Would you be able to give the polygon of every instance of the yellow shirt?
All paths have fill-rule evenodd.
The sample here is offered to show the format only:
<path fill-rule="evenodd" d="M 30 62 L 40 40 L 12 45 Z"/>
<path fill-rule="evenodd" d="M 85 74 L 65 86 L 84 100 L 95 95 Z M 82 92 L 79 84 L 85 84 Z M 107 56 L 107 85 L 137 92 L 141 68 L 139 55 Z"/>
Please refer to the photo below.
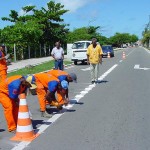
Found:
<path fill-rule="evenodd" d="M 89 55 L 89 62 L 92 64 L 98 64 L 99 63 L 99 59 L 100 55 L 104 54 L 103 53 L 102 49 L 100 45 L 97 45 L 94 49 L 93 44 L 92 44 L 90 45 L 89 46 L 87 50 L 87 53 L 85 54 Z"/>

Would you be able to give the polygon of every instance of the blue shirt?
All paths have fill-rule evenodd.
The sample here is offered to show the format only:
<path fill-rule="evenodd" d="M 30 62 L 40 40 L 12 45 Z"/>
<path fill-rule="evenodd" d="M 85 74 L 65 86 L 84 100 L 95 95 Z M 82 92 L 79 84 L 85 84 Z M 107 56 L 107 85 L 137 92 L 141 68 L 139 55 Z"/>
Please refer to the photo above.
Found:
<path fill-rule="evenodd" d="M 10 98 L 14 99 L 18 98 L 18 96 L 20 93 L 20 87 L 21 83 L 20 79 L 17 79 L 13 81 L 8 85 L 9 95 Z"/>
<path fill-rule="evenodd" d="M 54 80 L 55 81 L 50 81 L 48 84 L 48 90 L 51 92 L 56 92 L 58 85 L 59 82 Z"/>

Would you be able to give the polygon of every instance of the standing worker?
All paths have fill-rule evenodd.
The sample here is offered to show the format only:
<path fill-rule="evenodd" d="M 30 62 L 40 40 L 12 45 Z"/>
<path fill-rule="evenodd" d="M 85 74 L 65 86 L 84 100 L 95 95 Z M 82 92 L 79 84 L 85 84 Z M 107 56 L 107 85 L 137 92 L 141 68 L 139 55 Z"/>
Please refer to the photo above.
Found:
<path fill-rule="evenodd" d="M 93 37 L 92 42 L 89 46 L 87 50 L 87 63 L 90 64 L 91 78 L 91 82 L 92 84 L 97 83 L 98 83 L 99 67 L 99 63 L 102 64 L 102 56 L 103 52 L 101 46 L 97 44 L 97 40 L 98 39 L 94 38 Z"/>
<path fill-rule="evenodd" d="M 56 42 L 55 45 L 55 46 L 52 50 L 51 54 L 55 61 L 55 69 L 58 69 L 63 70 L 63 65 L 64 55 L 64 51 L 62 47 L 61 46 L 60 42 Z"/>
<path fill-rule="evenodd" d="M 77 83 L 77 77 L 75 73 L 68 73 L 64 71 L 60 70 L 54 70 L 56 69 L 52 70 L 51 70 L 48 72 L 47 73 L 52 75 L 59 79 L 60 81 L 60 82 L 64 80 L 68 82 L 69 84 L 69 82 L 73 82 Z M 67 90 L 63 90 L 63 93 L 65 97 L 66 95 L 66 99 L 63 98 L 62 95 L 61 91 L 58 90 L 57 93 L 57 97 L 60 97 L 58 99 L 58 103 L 61 104 L 67 105 L 69 103 L 68 88 Z"/>
<path fill-rule="evenodd" d="M 8 55 L 5 56 L 5 47 L 6 46 L 2 45 L 0 47 L 0 82 L 6 79 L 7 77 L 7 64 L 6 59 L 10 56 Z"/>
<path fill-rule="evenodd" d="M 13 76 L 8 78 L 3 81 L 0 82 L 0 102 L 2 105 L 4 109 L 4 113 L 7 123 L 9 133 L 10 132 L 14 132 L 16 130 L 18 115 L 19 101 L 19 97 L 18 99 L 19 94 L 24 93 L 25 93 L 27 88 L 31 87 L 30 83 L 27 82 L 24 77 L 23 77 L 19 75 L 17 76 Z"/>
<path fill-rule="evenodd" d="M 55 96 L 56 91 L 59 90 L 65 89 L 65 91 L 68 87 L 68 82 L 64 80 L 61 82 L 55 77 L 49 74 L 45 73 L 37 73 L 39 74 L 31 75 L 26 76 L 26 82 L 27 80 L 30 84 L 31 82 L 32 87 L 31 87 L 32 89 L 36 88 L 36 91 L 40 107 L 41 115 L 43 117 L 49 118 L 52 117 L 46 110 L 46 104 L 52 105 L 57 107 L 59 110 L 62 109 L 62 105 L 60 105 L 57 101 L 57 100 Z"/>

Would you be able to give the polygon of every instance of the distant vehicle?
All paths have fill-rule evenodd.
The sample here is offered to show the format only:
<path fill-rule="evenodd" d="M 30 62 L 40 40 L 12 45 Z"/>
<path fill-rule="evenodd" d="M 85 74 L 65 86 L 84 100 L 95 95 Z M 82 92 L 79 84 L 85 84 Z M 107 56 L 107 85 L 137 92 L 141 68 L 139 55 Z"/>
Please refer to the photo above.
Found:
<path fill-rule="evenodd" d="M 76 41 L 78 42 L 74 42 L 72 48 L 72 56 L 71 60 L 73 61 L 76 66 L 77 64 L 77 62 L 80 61 L 83 63 L 86 61 L 87 61 L 87 55 L 86 54 L 88 46 L 91 44 L 91 41 Z"/>
<path fill-rule="evenodd" d="M 103 47 L 102 45 L 103 57 L 107 57 L 109 52 L 110 56 L 110 57 L 114 57 L 114 51 L 112 46 L 110 45 L 104 45 Z"/>

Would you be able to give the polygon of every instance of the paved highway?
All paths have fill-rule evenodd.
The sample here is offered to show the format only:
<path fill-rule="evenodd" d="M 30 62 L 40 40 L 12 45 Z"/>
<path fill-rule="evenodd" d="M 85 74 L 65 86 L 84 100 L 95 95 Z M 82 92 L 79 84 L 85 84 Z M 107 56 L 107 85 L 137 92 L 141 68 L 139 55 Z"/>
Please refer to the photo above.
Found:
<path fill-rule="evenodd" d="M 32 114 L 33 121 L 32 121 L 35 132 L 40 134 L 37 138 L 31 142 L 14 142 L 9 139 L 15 135 L 8 133 L 1 105 L 0 108 L 0 150 L 35 150 L 33 149 L 42 150 L 83 150 L 150 150 L 150 102 L 149 98 L 150 84 L 150 53 L 143 48 L 129 48 L 115 52 L 115 58 L 103 58 L 103 63 L 100 67 L 100 75 L 99 77 L 100 83 L 93 86 L 90 82 L 90 77 L 89 66 L 87 65 L 80 64 L 76 66 L 69 66 L 66 71 L 71 72 L 76 72 L 78 76 L 78 84 L 71 83 L 69 89 L 70 101 L 70 105 L 61 112 L 57 112 L 55 108 L 47 109 L 55 115 L 49 119 L 44 119 L 40 116 L 38 100 L 36 96 L 28 96 L 27 100 L 29 108 Z M 122 52 L 124 51 L 126 55 L 126 59 L 122 59 Z"/>

